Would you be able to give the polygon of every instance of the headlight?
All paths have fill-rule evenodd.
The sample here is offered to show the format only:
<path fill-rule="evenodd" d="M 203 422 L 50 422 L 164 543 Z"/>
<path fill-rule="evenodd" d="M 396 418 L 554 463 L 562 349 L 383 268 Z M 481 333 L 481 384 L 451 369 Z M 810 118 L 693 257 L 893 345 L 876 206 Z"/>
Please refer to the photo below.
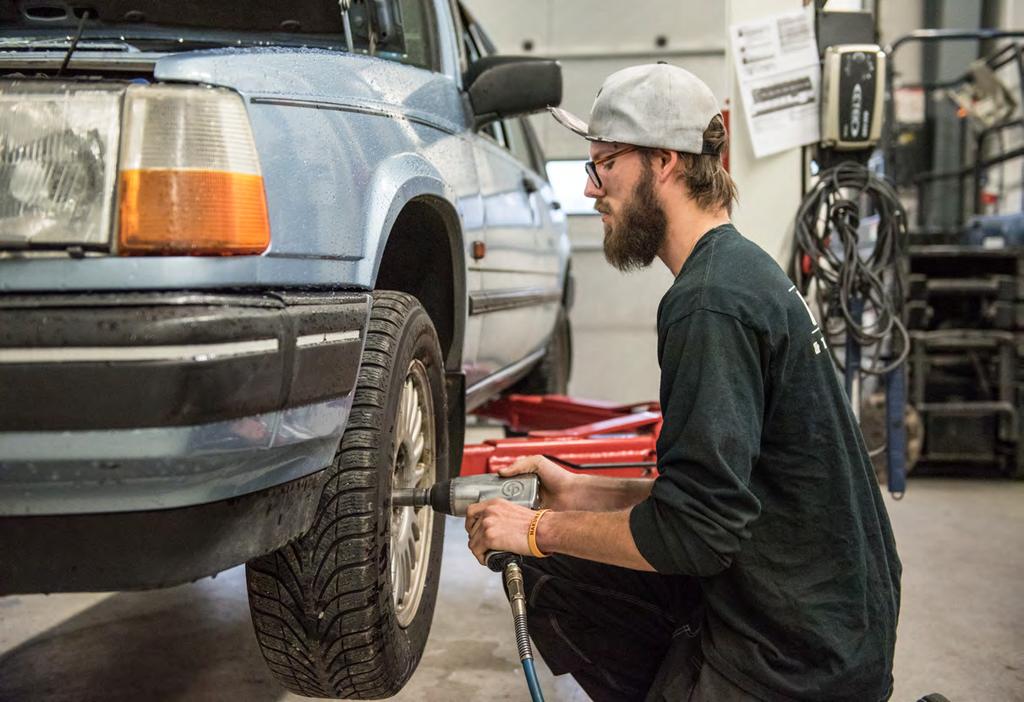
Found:
<path fill-rule="evenodd" d="M 123 88 L 116 86 L 84 86 L 47 82 L 15 82 L 0 85 L 0 245 L 28 246 L 33 244 L 106 246 L 110 237 Z"/>
<path fill-rule="evenodd" d="M 270 238 L 265 193 L 253 136 L 242 97 L 230 90 L 197 86 L 102 84 L 87 85 L 42 81 L 0 82 L 0 248 L 50 245 L 112 250 L 120 255 L 217 255 L 258 254 L 268 249 Z M 118 236 L 112 244 L 116 211 Z"/>

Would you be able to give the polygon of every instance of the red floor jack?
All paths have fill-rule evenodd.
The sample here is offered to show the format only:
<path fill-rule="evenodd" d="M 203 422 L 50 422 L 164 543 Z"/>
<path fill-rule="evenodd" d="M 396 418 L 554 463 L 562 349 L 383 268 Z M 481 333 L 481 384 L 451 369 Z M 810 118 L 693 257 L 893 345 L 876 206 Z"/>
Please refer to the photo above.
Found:
<path fill-rule="evenodd" d="M 656 473 L 656 443 L 662 424 L 660 405 L 655 402 L 626 405 L 554 395 L 512 395 L 480 407 L 472 414 L 498 420 L 507 426 L 510 432 L 521 436 L 489 440 L 481 444 L 471 444 L 464 447 L 461 475 L 494 473 L 521 457 L 539 454 L 578 472 L 599 471 L 603 474 L 621 477 L 654 477 Z"/>

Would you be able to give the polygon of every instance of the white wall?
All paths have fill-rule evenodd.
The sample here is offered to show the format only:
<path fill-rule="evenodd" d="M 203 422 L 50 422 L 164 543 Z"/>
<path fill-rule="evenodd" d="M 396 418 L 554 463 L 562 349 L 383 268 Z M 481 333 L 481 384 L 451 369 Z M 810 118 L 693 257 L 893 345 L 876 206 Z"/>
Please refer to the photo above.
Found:
<path fill-rule="evenodd" d="M 740 232 L 757 243 L 784 266 L 792 236 L 792 224 L 800 199 L 800 149 L 795 149 L 759 159 L 755 158 L 737 81 L 731 63 L 731 52 L 727 52 L 730 74 L 729 105 L 731 112 L 731 132 L 730 169 L 739 190 L 739 206 L 734 210 L 733 220 Z M 799 10 L 804 6 L 803 0 L 727 0 L 726 25 L 755 20 L 768 15 Z"/>
<path fill-rule="evenodd" d="M 880 4 L 879 32 L 881 45 L 887 46 L 900 37 L 921 28 L 924 15 L 923 0 L 883 0 Z M 921 51 L 920 44 L 902 46 L 896 53 L 894 66 L 898 74 L 897 79 L 907 83 L 919 83 L 921 79 Z"/>
<path fill-rule="evenodd" d="M 1024 27 L 1024 0 L 1003 0 L 1003 15 L 1000 26 L 1007 29 L 1015 29 Z"/>

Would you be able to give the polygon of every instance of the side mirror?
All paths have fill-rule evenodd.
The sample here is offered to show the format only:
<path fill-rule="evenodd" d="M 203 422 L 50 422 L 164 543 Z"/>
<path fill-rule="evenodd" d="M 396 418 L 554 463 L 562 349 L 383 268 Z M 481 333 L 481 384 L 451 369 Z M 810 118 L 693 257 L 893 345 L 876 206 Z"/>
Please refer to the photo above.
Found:
<path fill-rule="evenodd" d="M 478 128 L 497 119 L 539 112 L 549 106 L 558 106 L 562 98 L 562 83 L 561 66 L 556 60 L 537 57 L 487 56 L 473 63 L 464 76 L 464 83 L 474 115 L 474 128 Z"/>

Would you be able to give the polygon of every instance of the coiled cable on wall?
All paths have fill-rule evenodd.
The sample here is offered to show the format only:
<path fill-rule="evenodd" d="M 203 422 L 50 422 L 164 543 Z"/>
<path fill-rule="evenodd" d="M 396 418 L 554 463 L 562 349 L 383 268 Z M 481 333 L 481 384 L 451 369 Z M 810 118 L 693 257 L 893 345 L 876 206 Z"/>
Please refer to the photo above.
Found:
<path fill-rule="evenodd" d="M 863 349 L 874 349 L 869 362 L 862 362 L 861 373 L 884 375 L 904 362 L 910 351 L 910 338 L 902 317 L 904 290 L 903 249 L 907 234 L 907 215 L 892 185 L 867 167 L 855 162 L 844 162 L 822 172 L 801 203 L 795 222 L 793 276 L 801 293 L 806 295 L 813 280 L 816 284 L 815 294 L 819 318 L 833 359 L 839 368 L 845 370 L 843 359 L 836 355 L 836 349 L 849 336 Z M 862 210 L 878 215 L 877 237 L 871 254 L 863 258 L 858 247 Z M 854 299 L 863 301 L 863 314 L 856 313 Z M 883 362 L 882 354 L 892 358 Z"/>

